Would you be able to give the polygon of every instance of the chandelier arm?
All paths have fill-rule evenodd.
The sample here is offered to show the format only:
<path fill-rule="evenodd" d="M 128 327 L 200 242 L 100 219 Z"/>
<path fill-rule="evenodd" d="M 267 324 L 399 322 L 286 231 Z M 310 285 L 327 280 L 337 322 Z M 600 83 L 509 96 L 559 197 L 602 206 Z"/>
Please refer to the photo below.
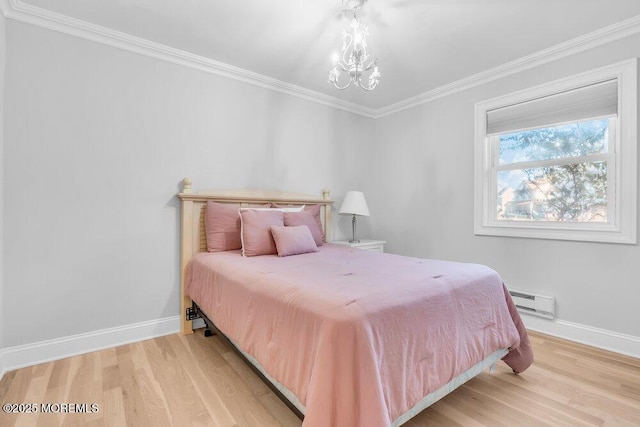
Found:
<path fill-rule="evenodd" d="M 334 87 L 339 90 L 343 90 L 348 88 L 352 83 L 352 81 L 350 78 L 348 82 L 345 86 L 342 86 L 342 87 L 337 84 L 337 80 L 334 80 L 333 83 Z"/>
<path fill-rule="evenodd" d="M 365 86 L 362 81 L 362 75 L 361 73 L 358 77 L 358 82 L 360 87 L 366 91 L 371 91 L 377 87 L 378 83 L 375 79 L 372 85 L 370 81 L 366 86 Z M 368 70 L 372 67 L 378 65 L 374 63 L 371 63 L 363 72 Z M 369 73 L 369 78 L 373 74 Z"/>
<path fill-rule="evenodd" d="M 362 69 L 362 72 L 365 72 L 370 70 L 376 66 L 375 62 L 370 62 L 366 67 Z"/>
<path fill-rule="evenodd" d="M 359 85 L 363 90 L 367 91 L 371 91 L 374 90 L 377 85 L 377 83 L 374 83 L 372 86 L 368 87 L 362 84 L 362 82 L 361 81 Z"/>
<path fill-rule="evenodd" d="M 358 82 L 357 86 L 360 86 L 364 91 L 365 89 L 368 93 L 374 89 L 378 86 L 378 83 L 374 82 L 373 85 L 370 82 L 365 85 L 362 81 L 362 71 L 361 73 L 357 75 L 356 79 Z"/>

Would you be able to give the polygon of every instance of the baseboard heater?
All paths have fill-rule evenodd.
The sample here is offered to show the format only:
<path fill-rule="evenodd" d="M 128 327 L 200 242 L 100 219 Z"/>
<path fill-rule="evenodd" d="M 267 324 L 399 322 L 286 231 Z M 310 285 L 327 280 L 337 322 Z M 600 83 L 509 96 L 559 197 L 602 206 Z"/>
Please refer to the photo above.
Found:
<path fill-rule="evenodd" d="M 519 310 L 521 312 L 538 316 L 550 319 L 553 319 L 555 315 L 555 297 L 543 296 L 529 293 L 515 290 L 509 290 L 509 291 L 516 306 Z"/>

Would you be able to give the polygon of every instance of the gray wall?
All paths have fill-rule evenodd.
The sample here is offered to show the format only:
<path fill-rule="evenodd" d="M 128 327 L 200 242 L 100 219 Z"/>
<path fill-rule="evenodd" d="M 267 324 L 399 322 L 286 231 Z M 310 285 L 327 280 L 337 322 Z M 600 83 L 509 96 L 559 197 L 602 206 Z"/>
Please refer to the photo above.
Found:
<path fill-rule="evenodd" d="M 4 347 L 4 318 L 5 314 L 4 295 L 4 244 L 3 221 L 4 183 L 4 110 L 5 98 L 4 94 L 5 74 L 6 33 L 6 22 L 4 16 L 0 12 L 0 352 Z M 3 371 L 2 361 L 0 355 L 0 376 Z"/>
<path fill-rule="evenodd" d="M 179 315 L 179 203 L 175 196 L 184 175 L 193 179 L 194 188 L 274 188 L 320 195 L 323 187 L 330 187 L 336 199 L 364 179 L 353 167 L 366 141 L 373 140 L 373 121 L 350 113 L 242 83 L 14 21 L 8 21 L 4 163 L 5 192 L 4 197 L 5 245 L 12 249 L 4 254 L 5 268 L 4 298 L 13 303 L 4 306 L 6 347 Z"/>
<path fill-rule="evenodd" d="M 640 56 L 640 36 L 634 36 L 471 89 L 377 120 L 375 148 L 372 152 L 371 164 L 376 173 L 365 189 L 372 213 L 371 222 L 378 238 L 386 239 L 388 251 L 407 255 L 487 264 L 500 273 L 509 287 L 557 297 L 557 318 L 565 321 L 640 337 L 640 318 L 637 307 L 640 296 L 640 246 L 478 236 L 473 234 L 474 164 L 474 104 L 480 101 L 581 72 Z"/>

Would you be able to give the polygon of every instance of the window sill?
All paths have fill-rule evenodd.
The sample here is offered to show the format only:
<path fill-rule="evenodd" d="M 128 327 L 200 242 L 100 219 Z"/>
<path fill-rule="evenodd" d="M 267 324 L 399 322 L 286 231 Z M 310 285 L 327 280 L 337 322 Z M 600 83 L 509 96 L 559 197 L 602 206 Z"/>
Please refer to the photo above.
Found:
<path fill-rule="evenodd" d="M 518 224 L 482 225 L 476 225 L 475 231 L 475 235 L 530 238 L 575 241 L 607 243 L 628 244 L 636 244 L 637 241 L 635 229 L 623 231 L 612 227 L 602 226 L 598 226 L 575 228 L 568 229 L 564 228 L 561 229 L 540 224 L 530 223 L 526 225 L 519 223 Z"/>

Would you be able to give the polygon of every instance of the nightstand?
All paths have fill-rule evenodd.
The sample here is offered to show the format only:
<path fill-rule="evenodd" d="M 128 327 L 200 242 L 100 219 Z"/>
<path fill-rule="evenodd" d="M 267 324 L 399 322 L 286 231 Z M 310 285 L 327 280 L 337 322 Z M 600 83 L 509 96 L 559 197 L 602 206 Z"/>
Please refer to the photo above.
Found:
<path fill-rule="evenodd" d="M 351 243 L 347 240 L 334 241 L 330 243 L 342 245 L 349 246 L 356 248 L 373 252 L 384 252 L 384 245 L 387 241 L 378 240 L 374 240 L 360 239 L 360 241 Z"/>

